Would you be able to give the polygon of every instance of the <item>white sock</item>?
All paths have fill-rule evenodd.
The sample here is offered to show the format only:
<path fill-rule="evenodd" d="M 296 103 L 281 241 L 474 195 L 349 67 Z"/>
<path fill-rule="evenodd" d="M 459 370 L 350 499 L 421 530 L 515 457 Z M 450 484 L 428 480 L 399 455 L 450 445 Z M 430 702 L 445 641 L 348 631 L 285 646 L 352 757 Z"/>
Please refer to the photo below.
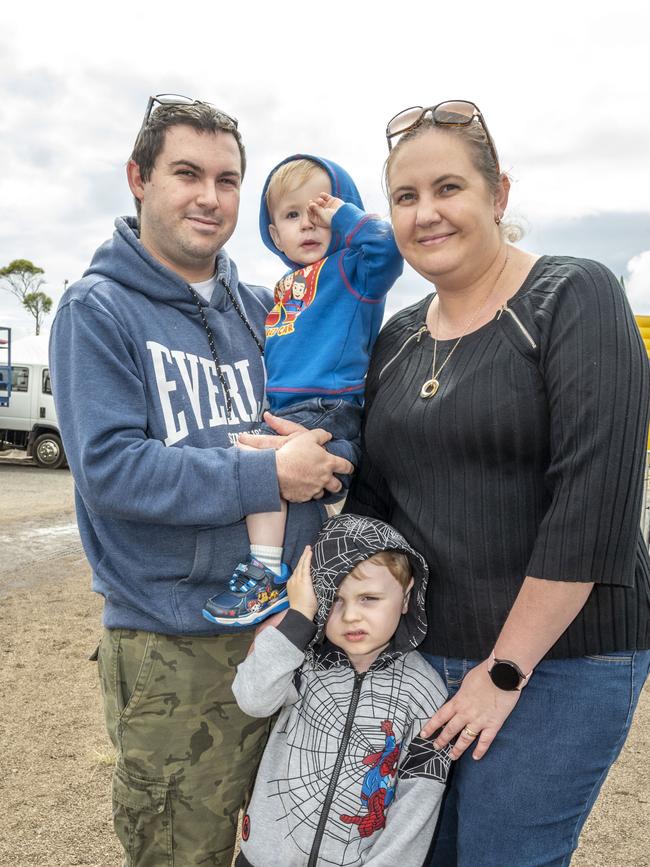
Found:
<path fill-rule="evenodd" d="M 283 551 L 282 547 L 255 545 L 252 544 L 250 549 L 252 556 L 261 561 L 268 568 L 272 570 L 275 574 L 279 575 L 281 568 L 281 562 Z"/>

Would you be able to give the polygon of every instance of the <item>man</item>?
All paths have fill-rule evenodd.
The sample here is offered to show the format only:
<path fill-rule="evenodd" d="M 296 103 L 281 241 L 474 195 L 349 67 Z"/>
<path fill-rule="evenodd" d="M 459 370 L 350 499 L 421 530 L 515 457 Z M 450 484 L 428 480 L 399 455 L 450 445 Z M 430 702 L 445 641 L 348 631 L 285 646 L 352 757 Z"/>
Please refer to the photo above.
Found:
<path fill-rule="evenodd" d="M 226 633 L 200 616 L 205 599 L 227 586 L 228 577 L 248 543 L 243 517 L 248 513 L 279 509 L 281 496 L 291 504 L 284 550 L 293 565 L 322 522 L 322 507 L 312 500 L 341 487 L 333 473 L 350 473 L 351 464 L 324 451 L 329 434 L 278 427 L 276 449 L 242 449 L 235 445 L 239 433 L 255 431 L 264 405 L 263 333 L 271 293 L 239 282 L 237 270 L 223 248 L 236 226 L 245 154 L 235 120 L 208 104 L 181 97 L 151 98 L 126 171 L 139 219 L 117 219 L 114 237 L 98 249 L 87 272 L 63 297 L 53 325 L 51 345 L 53 388 L 68 460 L 74 477 L 79 530 L 93 573 L 93 589 L 105 597 L 103 634 L 98 656 L 107 727 L 118 754 L 113 783 L 115 826 L 129 865 L 150 865 L 189 864 L 230 865 L 238 815 L 267 736 L 267 723 L 241 714 L 231 693 L 231 681 L 252 640 L 249 632 Z"/>

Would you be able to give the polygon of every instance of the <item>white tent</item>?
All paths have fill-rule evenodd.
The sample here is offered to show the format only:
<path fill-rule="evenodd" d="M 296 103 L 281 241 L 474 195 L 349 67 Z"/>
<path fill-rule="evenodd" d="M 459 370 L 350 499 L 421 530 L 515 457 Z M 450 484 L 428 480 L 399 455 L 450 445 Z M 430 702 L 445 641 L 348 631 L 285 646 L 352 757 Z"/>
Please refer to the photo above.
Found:
<path fill-rule="evenodd" d="M 49 334 L 43 334 L 38 336 L 33 335 L 12 341 L 11 352 L 12 365 L 17 364 L 48 364 L 48 354 Z"/>

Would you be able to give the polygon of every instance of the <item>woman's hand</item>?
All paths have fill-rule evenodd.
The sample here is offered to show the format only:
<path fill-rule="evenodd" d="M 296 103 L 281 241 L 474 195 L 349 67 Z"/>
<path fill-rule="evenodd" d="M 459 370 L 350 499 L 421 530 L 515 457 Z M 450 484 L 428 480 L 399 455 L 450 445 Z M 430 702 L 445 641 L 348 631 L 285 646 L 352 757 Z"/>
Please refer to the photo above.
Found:
<path fill-rule="evenodd" d="M 306 547 L 294 571 L 287 584 L 287 591 L 291 609 L 298 611 L 310 620 L 314 618 L 318 609 L 318 602 L 313 587 L 310 569 L 312 554 L 311 546 Z"/>
<path fill-rule="evenodd" d="M 495 686 L 487 674 L 487 659 L 466 674 L 456 695 L 444 704 L 425 725 L 421 732 L 421 737 L 429 737 L 442 726 L 442 730 L 437 736 L 434 742 L 435 749 L 442 749 L 458 734 L 457 740 L 450 752 L 450 757 L 455 760 L 477 740 L 473 753 L 473 758 L 478 760 L 486 753 L 503 724 L 514 708 L 520 696 L 520 691 L 504 691 Z M 478 735 L 477 739 L 471 733 Z"/>

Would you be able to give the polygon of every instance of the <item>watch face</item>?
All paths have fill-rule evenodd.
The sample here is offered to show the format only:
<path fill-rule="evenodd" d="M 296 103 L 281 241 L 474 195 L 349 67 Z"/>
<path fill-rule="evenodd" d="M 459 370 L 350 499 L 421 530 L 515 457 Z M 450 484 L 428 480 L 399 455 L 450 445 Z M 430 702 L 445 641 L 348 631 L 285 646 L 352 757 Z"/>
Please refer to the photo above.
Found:
<path fill-rule="evenodd" d="M 489 673 L 494 685 L 503 690 L 510 691 L 516 690 L 519 686 L 521 680 L 521 676 L 514 666 L 506 662 L 496 662 Z"/>

